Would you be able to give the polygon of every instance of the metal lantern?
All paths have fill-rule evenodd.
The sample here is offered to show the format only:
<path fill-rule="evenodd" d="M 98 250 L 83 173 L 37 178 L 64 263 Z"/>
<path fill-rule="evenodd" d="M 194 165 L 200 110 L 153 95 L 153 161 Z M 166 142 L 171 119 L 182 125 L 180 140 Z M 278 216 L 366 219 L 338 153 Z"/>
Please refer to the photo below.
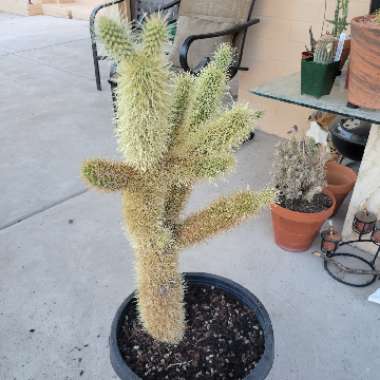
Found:
<path fill-rule="evenodd" d="M 329 227 L 321 232 L 321 253 L 314 253 L 318 256 L 322 256 L 324 260 L 324 267 L 330 276 L 339 282 L 354 287 L 364 287 L 373 284 L 380 276 L 380 271 L 376 267 L 376 261 L 380 255 L 380 218 L 378 221 L 375 215 L 364 208 L 355 214 L 352 227 L 359 235 L 356 239 L 343 241 L 340 232 L 334 228 L 332 221 L 329 221 Z M 370 258 L 363 257 L 363 254 L 357 254 L 351 251 L 345 251 L 344 247 L 354 244 L 367 244 L 371 243 L 377 246 L 377 250 L 374 256 Z M 372 233 L 370 237 L 365 238 L 364 235 Z"/>
<path fill-rule="evenodd" d="M 339 246 L 339 244 L 342 240 L 342 236 L 340 232 L 336 230 L 331 222 L 329 222 L 329 228 L 321 232 L 321 237 L 322 239 L 321 244 L 321 248 L 322 252 L 327 253 L 327 254 L 335 252 Z"/>
<path fill-rule="evenodd" d="M 373 231 L 376 224 L 377 218 L 375 214 L 371 212 L 370 212 L 366 209 L 359 211 L 355 214 L 352 227 L 354 231 L 361 235 L 367 234 Z"/>
<path fill-rule="evenodd" d="M 372 240 L 375 244 L 380 246 L 380 219 L 376 224 L 373 231 L 371 238 Z"/>

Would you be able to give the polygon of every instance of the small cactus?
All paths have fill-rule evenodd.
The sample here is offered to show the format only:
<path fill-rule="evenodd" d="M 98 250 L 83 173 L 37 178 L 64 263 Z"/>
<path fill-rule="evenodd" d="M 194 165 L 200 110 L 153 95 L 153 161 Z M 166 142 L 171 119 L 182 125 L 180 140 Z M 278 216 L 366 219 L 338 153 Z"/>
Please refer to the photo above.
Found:
<path fill-rule="evenodd" d="M 273 182 L 278 191 L 278 196 L 283 200 L 286 207 L 291 208 L 290 206 L 294 201 L 299 200 L 310 202 L 314 196 L 322 191 L 326 184 L 326 178 L 325 167 L 327 159 L 326 153 L 312 138 L 306 137 L 299 140 L 294 135 L 291 139 L 282 141 L 276 146 L 273 165 Z"/>
<path fill-rule="evenodd" d="M 227 45 L 222 45 L 209 65 L 196 77 L 186 74 L 173 74 L 162 48 L 167 36 L 165 22 L 158 14 L 149 18 L 144 25 L 141 38 L 134 45 L 127 29 L 107 19 L 102 19 L 99 25 L 105 46 L 113 57 L 119 60 L 118 75 L 116 131 L 119 149 L 123 155 L 125 161 L 117 162 L 100 159 L 89 160 L 83 163 L 82 176 L 88 185 L 105 192 L 122 191 L 124 221 L 135 251 L 137 279 L 138 311 L 144 327 L 153 338 L 163 342 L 178 343 L 184 335 L 186 324 L 185 319 L 183 278 L 178 269 L 179 251 L 207 239 L 220 232 L 231 228 L 257 213 L 273 199 L 274 193 L 271 189 L 258 192 L 246 190 L 216 200 L 208 207 L 185 218 L 180 215 L 192 190 L 193 184 L 203 179 L 212 179 L 224 173 L 234 165 L 233 151 L 252 131 L 254 123 L 262 114 L 253 112 L 246 106 L 236 105 L 227 111 L 222 109 L 222 99 L 225 93 L 228 79 L 228 71 L 232 58 L 232 49 Z"/>
<path fill-rule="evenodd" d="M 337 39 L 331 35 L 324 35 L 317 42 L 314 54 L 314 62 L 322 64 L 329 64 L 334 62 L 335 55 L 337 46 Z"/>
<path fill-rule="evenodd" d="M 338 38 L 342 32 L 345 32 L 349 24 L 347 21 L 348 15 L 349 1 L 351 0 L 336 0 L 336 6 L 334 14 L 334 19 L 332 20 L 327 20 L 333 27 L 332 31 L 332 35 Z"/>

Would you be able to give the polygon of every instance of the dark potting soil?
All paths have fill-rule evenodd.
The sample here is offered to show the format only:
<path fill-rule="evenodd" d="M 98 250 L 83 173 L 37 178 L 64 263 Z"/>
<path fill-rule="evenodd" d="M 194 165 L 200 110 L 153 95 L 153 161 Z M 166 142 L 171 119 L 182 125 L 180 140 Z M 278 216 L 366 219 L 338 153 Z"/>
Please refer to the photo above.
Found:
<path fill-rule="evenodd" d="M 145 380 L 199 380 L 228 379 L 237 380 L 244 379 L 250 371 L 254 368 L 264 352 L 265 345 L 263 332 L 257 320 L 254 312 L 220 289 L 206 285 L 191 285 L 187 288 L 185 299 L 187 310 L 187 329 L 184 339 L 177 345 L 171 345 L 154 341 L 143 329 L 140 323 L 136 318 L 136 311 L 132 311 L 127 317 L 118 343 L 122 353 L 129 367 L 140 377 Z"/>
<path fill-rule="evenodd" d="M 323 193 L 319 193 L 314 196 L 311 202 L 304 200 L 286 200 L 280 197 L 279 201 L 279 205 L 289 210 L 301 212 L 306 213 L 313 213 L 320 212 L 331 207 L 332 203 L 331 199 L 327 195 Z"/>

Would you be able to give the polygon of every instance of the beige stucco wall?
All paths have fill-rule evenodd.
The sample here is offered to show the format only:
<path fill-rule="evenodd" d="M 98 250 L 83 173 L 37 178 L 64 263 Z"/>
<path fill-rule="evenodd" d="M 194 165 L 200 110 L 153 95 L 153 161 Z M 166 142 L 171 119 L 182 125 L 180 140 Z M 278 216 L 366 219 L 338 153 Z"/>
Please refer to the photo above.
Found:
<path fill-rule="evenodd" d="M 28 4 L 28 0 L 0 0 L 0 11 L 24 15 L 34 15 L 41 14 L 42 10 L 40 4 L 36 2 L 32 2 L 35 4 Z"/>
<path fill-rule="evenodd" d="M 325 0 L 256 0 L 254 15 L 260 18 L 261 22 L 251 28 L 247 41 L 243 64 L 251 68 L 249 72 L 241 72 L 239 98 L 250 103 L 255 109 L 265 110 L 265 116 L 258 127 L 270 133 L 285 136 L 287 131 L 295 124 L 302 128 L 307 128 L 307 117 L 311 111 L 306 109 L 262 98 L 249 94 L 249 90 L 265 82 L 274 80 L 278 77 L 295 72 L 300 71 L 300 54 L 308 40 L 308 29 L 311 24 L 316 37 L 320 34 L 323 20 Z M 359 15 L 368 13 L 370 0 L 350 0 L 350 18 Z M 335 0 L 327 0 L 327 19 L 331 18 L 335 7 Z"/>

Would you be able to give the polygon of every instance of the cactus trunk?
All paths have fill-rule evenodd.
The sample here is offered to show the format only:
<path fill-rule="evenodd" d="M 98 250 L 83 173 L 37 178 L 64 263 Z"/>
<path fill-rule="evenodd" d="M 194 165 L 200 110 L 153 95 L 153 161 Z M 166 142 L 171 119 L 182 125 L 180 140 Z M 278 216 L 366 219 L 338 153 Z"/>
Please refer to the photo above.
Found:
<path fill-rule="evenodd" d="M 180 341 L 183 336 L 185 328 L 185 322 L 183 300 L 183 290 L 182 277 L 178 270 L 178 254 L 172 232 L 166 220 L 166 199 L 169 193 L 164 183 L 159 179 L 154 187 L 148 185 L 144 187 L 147 191 L 123 191 L 123 203 L 124 221 L 135 249 L 138 298 L 138 309 L 142 323 L 151 336 L 160 341 L 174 343 Z"/>
<path fill-rule="evenodd" d="M 178 252 L 174 249 L 157 252 L 146 252 L 137 250 L 136 255 L 136 266 L 138 289 L 138 308 L 141 320 L 145 328 L 153 338 L 163 342 L 174 343 L 178 343 L 183 337 L 185 330 L 185 314 L 183 300 L 184 294 L 182 276 L 178 270 Z"/>

